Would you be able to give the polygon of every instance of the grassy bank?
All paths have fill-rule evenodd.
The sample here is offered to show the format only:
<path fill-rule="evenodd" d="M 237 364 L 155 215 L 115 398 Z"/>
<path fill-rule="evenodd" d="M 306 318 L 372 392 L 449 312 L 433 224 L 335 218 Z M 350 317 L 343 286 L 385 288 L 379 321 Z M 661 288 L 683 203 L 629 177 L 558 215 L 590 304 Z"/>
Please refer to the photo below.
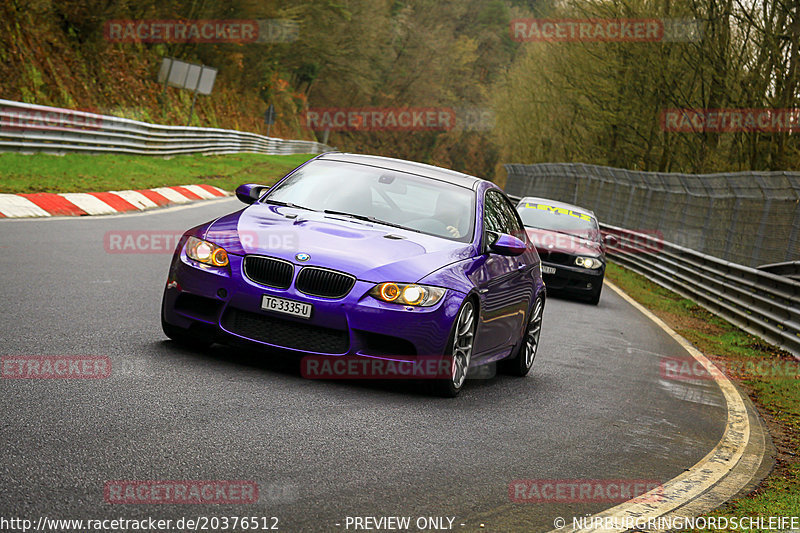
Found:
<path fill-rule="evenodd" d="M 798 516 L 800 512 L 800 461 L 796 455 L 800 445 L 800 382 L 797 363 L 791 355 L 781 351 L 746 333 L 689 300 L 657 285 L 637 274 L 610 263 L 607 272 L 607 277 L 637 301 L 651 310 L 713 361 L 750 396 L 766 421 L 777 452 L 777 462 L 773 471 L 753 493 L 730 502 L 709 515 L 732 517 L 755 516 Z"/>
<path fill-rule="evenodd" d="M 73 192 L 96 192 L 110 190 L 138 189 L 187 184 L 209 184 L 231 191 L 241 183 L 252 182 L 270 184 L 301 163 L 309 159 L 313 155 L 279 155 L 243 154 L 212 156 L 185 155 L 168 158 L 142 156 L 69 154 L 62 156 L 44 154 L 26 155 L 11 153 L 0 154 L 0 193 Z"/>

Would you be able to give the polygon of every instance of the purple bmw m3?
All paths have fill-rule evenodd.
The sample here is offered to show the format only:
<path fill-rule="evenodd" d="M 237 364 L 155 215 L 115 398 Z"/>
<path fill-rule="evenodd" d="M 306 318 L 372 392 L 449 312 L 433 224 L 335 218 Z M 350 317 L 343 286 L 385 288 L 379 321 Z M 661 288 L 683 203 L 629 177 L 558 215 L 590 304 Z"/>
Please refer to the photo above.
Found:
<path fill-rule="evenodd" d="M 538 347 L 545 299 L 539 256 L 527 236 L 516 209 L 503 192 L 491 182 L 438 167 L 382 157 L 331 152 L 317 157 L 293 170 L 272 187 L 250 184 L 239 186 L 236 194 L 248 207 L 191 229 L 182 236 L 172 261 L 162 304 L 162 329 L 170 339 L 198 347 L 217 342 L 240 341 L 308 356 L 361 358 L 403 361 L 439 357 L 448 371 L 428 381 L 437 395 L 456 396 L 472 368 L 492 363 L 511 375 L 524 376 L 530 371 Z"/>

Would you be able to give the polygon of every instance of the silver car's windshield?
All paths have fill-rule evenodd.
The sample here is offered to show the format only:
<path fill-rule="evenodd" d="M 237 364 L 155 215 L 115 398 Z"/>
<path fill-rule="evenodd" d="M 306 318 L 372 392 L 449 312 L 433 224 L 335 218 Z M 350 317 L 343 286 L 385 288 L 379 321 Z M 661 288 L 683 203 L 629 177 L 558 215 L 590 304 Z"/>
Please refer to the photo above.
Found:
<path fill-rule="evenodd" d="M 528 227 L 574 234 L 590 238 L 596 237 L 599 231 L 597 221 L 591 216 L 583 212 L 574 210 L 561 206 L 555 206 L 544 203 L 531 201 L 521 203 L 517 208 L 524 225 Z"/>

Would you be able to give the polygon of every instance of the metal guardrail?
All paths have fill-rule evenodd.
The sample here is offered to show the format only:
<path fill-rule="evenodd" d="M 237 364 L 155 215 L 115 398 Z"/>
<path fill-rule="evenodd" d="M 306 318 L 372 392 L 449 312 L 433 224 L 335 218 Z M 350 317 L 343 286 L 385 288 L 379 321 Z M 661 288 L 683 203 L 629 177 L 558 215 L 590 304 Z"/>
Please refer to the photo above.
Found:
<path fill-rule="evenodd" d="M 647 172 L 576 163 L 542 163 L 538 164 L 507 164 L 508 178 L 505 186 L 510 193 L 526 196 L 540 196 L 579 205 L 594 211 L 599 219 L 616 226 L 643 231 L 660 231 L 667 240 L 716 257 L 753 267 L 764 264 L 800 260 L 800 171 L 752 171 L 728 173 L 698 174 Z"/>
<path fill-rule="evenodd" d="M 200 153 L 208 155 L 216 155 L 249 152 L 276 155 L 320 153 L 333 150 L 328 146 L 319 142 L 274 138 L 252 133 L 224 129 L 159 125 L 111 116 L 18 102 L 0 99 L 0 151 L 37 152 L 60 154 L 73 152 L 92 153 L 109 153 L 165 156 Z"/>
<path fill-rule="evenodd" d="M 601 223 L 601 231 L 615 236 L 620 243 L 610 245 L 608 255 L 617 263 L 699 304 L 748 332 L 782 348 L 800 358 L 800 282 L 778 275 L 723 260 L 665 241 L 654 235 L 640 233 Z"/>
<path fill-rule="evenodd" d="M 607 242 L 607 255 L 614 261 L 664 287 L 692 300 L 747 332 L 783 349 L 800 359 L 800 282 L 787 277 L 723 260 L 664 240 L 657 234 L 637 232 L 606 224 L 601 224 L 601 231 L 618 242 Z M 513 200 L 519 202 L 520 196 L 509 196 Z"/>

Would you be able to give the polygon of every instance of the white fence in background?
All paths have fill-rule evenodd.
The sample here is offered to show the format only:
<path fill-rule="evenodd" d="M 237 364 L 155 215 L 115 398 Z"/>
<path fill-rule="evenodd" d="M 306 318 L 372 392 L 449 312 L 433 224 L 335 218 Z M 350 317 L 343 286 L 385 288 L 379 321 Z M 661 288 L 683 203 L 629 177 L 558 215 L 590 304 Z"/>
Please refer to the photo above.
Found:
<path fill-rule="evenodd" d="M 30 104 L 0 99 L 0 152 L 17 152 L 30 153 L 39 152 L 59 154 L 70 153 L 108 153 L 165 156 L 202 153 L 208 155 L 230 154 L 247 152 L 275 155 L 321 153 L 333 150 L 329 146 L 317 142 L 300 140 L 288 140 L 251 133 L 225 129 L 160 125 L 94 113 Z"/>

